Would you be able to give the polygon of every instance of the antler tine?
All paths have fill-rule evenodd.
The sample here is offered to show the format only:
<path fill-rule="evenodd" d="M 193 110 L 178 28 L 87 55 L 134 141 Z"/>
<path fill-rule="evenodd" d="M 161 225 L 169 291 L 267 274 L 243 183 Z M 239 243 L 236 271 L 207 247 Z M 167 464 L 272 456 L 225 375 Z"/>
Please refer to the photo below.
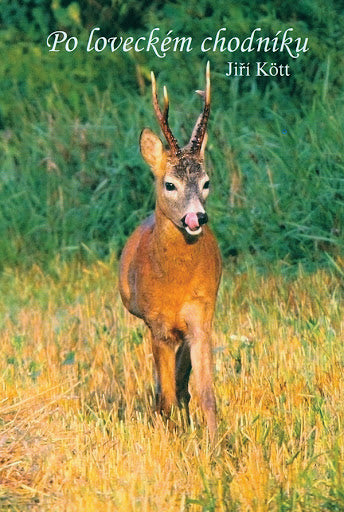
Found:
<path fill-rule="evenodd" d="M 168 122 L 169 104 L 169 100 L 166 86 L 165 85 L 163 89 L 164 97 L 164 105 L 163 116 L 166 121 L 167 122 Z"/>
<path fill-rule="evenodd" d="M 166 87 L 164 85 L 164 109 L 162 114 L 160 107 L 157 96 L 155 75 L 151 71 L 152 93 L 152 97 L 154 110 L 161 129 L 168 143 L 171 150 L 174 154 L 179 153 L 180 149 L 176 139 L 173 135 L 171 130 L 168 124 L 168 119 L 169 103 L 167 91 Z"/>
<path fill-rule="evenodd" d="M 208 60 L 206 68 L 206 86 L 205 91 L 201 91 L 197 90 L 196 93 L 200 94 L 204 99 L 204 106 L 203 111 L 198 118 L 194 128 L 189 142 L 187 146 L 191 151 L 193 153 L 199 153 L 203 142 L 207 127 L 207 124 L 210 112 L 210 63 Z"/>
<path fill-rule="evenodd" d="M 210 61 L 207 62 L 206 71 L 206 88 L 205 99 L 205 103 L 210 106 Z"/>

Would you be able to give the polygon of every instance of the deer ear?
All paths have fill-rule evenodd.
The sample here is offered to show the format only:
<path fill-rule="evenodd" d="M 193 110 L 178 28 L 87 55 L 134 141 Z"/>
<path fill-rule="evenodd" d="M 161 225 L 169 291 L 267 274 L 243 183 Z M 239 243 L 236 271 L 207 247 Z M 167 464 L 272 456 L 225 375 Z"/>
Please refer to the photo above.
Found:
<path fill-rule="evenodd" d="M 158 175 L 162 173 L 163 171 L 162 167 L 164 159 L 165 151 L 162 143 L 159 137 L 152 132 L 149 128 L 145 128 L 142 132 L 140 138 L 140 147 L 141 153 L 143 157 L 147 164 L 152 168 L 153 174 Z"/>

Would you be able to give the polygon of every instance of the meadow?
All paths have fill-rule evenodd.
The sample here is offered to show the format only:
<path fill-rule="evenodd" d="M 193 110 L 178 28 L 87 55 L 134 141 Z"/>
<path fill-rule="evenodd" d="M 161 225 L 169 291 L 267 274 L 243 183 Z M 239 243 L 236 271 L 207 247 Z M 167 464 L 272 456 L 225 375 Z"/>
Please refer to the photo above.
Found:
<path fill-rule="evenodd" d="M 151 349 L 147 330 L 142 323 L 124 311 L 117 290 L 116 261 L 106 260 L 88 264 L 55 262 L 49 273 L 34 265 L 30 270 L 6 269 L 1 276 L 1 360 L 0 510 L 10 510 L 223 511 L 284 511 L 343 510 L 344 505 L 343 372 L 343 283 L 339 260 L 337 269 L 306 274 L 301 269 L 293 279 L 282 277 L 280 271 L 260 276 L 252 266 L 241 272 L 227 265 L 221 286 L 214 325 L 214 367 L 219 423 L 217 445 L 211 447 L 191 379 L 191 426 L 184 430 L 177 409 L 167 424 L 155 415 Z"/>
<path fill-rule="evenodd" d="M 344 511 L 343 367 L 344 191 L 344 137 L 343 18 L 341 4 L 322 0 L 251 1 L 203 0 L 147 2 L 142 0 L 93 2 L 58 0 L 2 0 L 0 10 L 0 510 L 13 511 L 217 511 L 235 512 Z M 140 221 L 155 208 L 153 177 L 139 154 L 138 141 L 143 126 L 159 132 L 151 104 L 150 71 L 155 71 L 160 96 L 165 83 L 170 95 L 170 125 L 179 142 L 187 142 L 202 105 L 194 90 L 203 88 L 206 59 L 211 63 L 212 103 L 206 161 L 212 183 L 207 212 L 223 256 L 224 270 L 214 321 L 214 371 L 219 423 L 217 444 L 211 447 L 191 377 L 191 426 L 184 430 L 178 409 L 167 423 L 155 414 L 152 355 L 147 328 L 123 309 L 118 293 L 117 276 L 118 259 L 126 239 Z M 219 52 L 200 54 L 199 43 L 222 27 L 242 40 L 257 26 L 270 38 L 292 26 L 296 37 L 309 38 L 309 51 L 294 60 L 285 53 L 236 55 L 248 64 L 262 59 L 291 67 L 290 78 L 224 77 L 230 56 Z M 116 35 L 140 37 L 158 26 L 162 34 L 193 35 L 194 52 L 170 52 L 163 60 L 148 52 L 87 54 L 84 50 L 51 54 L 45 44 L 47 35 L 58 28 L 83 39 L 97 25 L 105 37 Z"/>

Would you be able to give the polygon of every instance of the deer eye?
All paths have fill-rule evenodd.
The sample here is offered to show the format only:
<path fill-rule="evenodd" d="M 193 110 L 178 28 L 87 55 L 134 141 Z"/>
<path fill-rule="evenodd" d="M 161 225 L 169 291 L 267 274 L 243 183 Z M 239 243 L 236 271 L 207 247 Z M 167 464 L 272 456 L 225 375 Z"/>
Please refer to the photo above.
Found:
<path fill-rule="evenodd" d="M 168 191 L 172 191 L 176 190 L 176 186 L 173 183 L 169 182 L 165 182 L 165 189 Z"/>
<path fill-rule="evenodd" d="M 203 186 L 203 189 L 209 189 L 210 183 L 209 179 L 208 181 L 205 182 Z"/>

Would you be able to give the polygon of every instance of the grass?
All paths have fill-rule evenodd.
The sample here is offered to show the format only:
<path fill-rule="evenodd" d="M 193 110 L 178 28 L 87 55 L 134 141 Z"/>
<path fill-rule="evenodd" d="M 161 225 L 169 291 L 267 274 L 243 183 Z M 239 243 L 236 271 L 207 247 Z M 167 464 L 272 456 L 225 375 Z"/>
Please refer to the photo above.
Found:
<path fill-rule="evenodd" d="M 342 26 L 338 8 L 327 2 L 284 2 L 280 8 L 270 1 L 252 7 L 252 2 L 242 2 L 242 6 L 221 1 L 160 2 L 142 10 L 142 1 L 106 6 L 95 19 L 93 10 L 81 10 L 78 0 L 65 8 L 39 0 L 34 10 L 23 8 L 20 2 L 2 2 L 0 10 L 8 25 L 1 25 L 0 194 L 0 510 L 239 511 L 344 511 L 343 458 L 343 316 L 339 307 L 343 301 L 344 135 Z M 212 74 L 212 105 L 206 163 L 211 175 L 210 218 L 228 268 L 224 274 L 217 307 L 214 336 L 215 376 L 219 418 L 219 441 L 214 451 L 209 445 L 204 423 L 195 396 L 191 403 L 192 424 L 185 432 L 177 410 L 167 425 L 154 415 L 152 359 L 146 328 L 123 310 L 117 291 L 116 258 L 129 234 L 154 206 L 153 180 L 139 153 L 138 138 L 144 125 L 158 130 L 151 104 L 149 70 L 155 70 L 160 95 L 166 82 L 171 100 L 171 126 L 179 141 L 187 142 L 202 104 L 192 91 L 203 86 L 206 55 L 177 52 L 159 60 L 152 52 L 88 54 L 84 52 L 49 54 L 43 42 L 53 28 L 83 34 L 97 24 L 108 34 L 147 35 L 153 27 L 194 35 L 194 44 L 225 26 L 243 39 L 257 26 L 270 36 L 292 25 L 299 36 L 309 37 L 311 50 L 291 64 L 291 79 L 225 78 L 227 55 L 218 52 L 210 55 Z M 285 65 L 286 53 L 272 57 Z M 260 56 L 251 54 L 252 63 Z"/>
<path fill-rule="evenodd" d="M 56 263 L 44 273 L 38 265 L 29 270 L 7 269 L 0 278 L 1 375 L 0 427 L 0 510 L 175 511 L 282 511 L 344 510 L 343 372 L 344 358 L 342 348 L 344 328 L 341 304 L 343 299 L 342 260 L 338 259 L 332 273 L 323 269 L 308 275 L 300 269 L 297 278 L 289 280 L 279 274 L 259 275 L 250 267 L 240 273 L 233 267 L 225 271 L 220 291 L 214 328 L 215 376 L 219 423 L 219 438 L 215 451 L 210 448 L 205 427 L 195 395 L 191 403 L 192 422 L 189 430 L 183 431 L 177 410 L 168 425 L 154 415 L 152 357 L 146 327 L 123 310 L 117 291 L 116 263 L 98 261 L 90 265 Z"/>
<path fill-rule="evenodd" d="M 0 133 L 0 267 L 26 262 L 28 266 L 37 261 L 43 265 L 57 253 L 66 260 L 85 253 L 85 245 L 101 259 L 114 250 L 119 253 L 125 241 L 134 228 L 154 207 L 153 178 L 139 153 L 138 144 L 140 130 L 147 125 L 155 128 L 149 94 L 143 99 L 137 96 L 131 100 L 128 95 L 116 109 L 108 94 L 99 95 L 95 104 L 88 102 L 88 122 L 81 122 L 59 99 L 56 109 L 47 115 L 42 104 L 29 115 L 24 108 L 20 133 L 10 130 Z M 271 98 L 266 99 L 246 122 L 254 103 L 259 101 L 257 93 L 240 100 L 234 94 L 225 113 L 214 105 L 207 155 L 207 166 L 211 175 L 212 193 L 209 199 L 209 213 L 225 257 L 252 254 L 262 266 L 283 259 L 287 268 L 300 262 L 311 270 L 328 264 L 325 252 L 334 257 L 343 252 L 344 243 L 343 232 L 344 205 L 343 196 L 343 158 L 339 150 L 343 143 L 343 128 L 334 113 L 335 105 L 318 105 L 300 115 L 294 113 L 288 121 L 284 108 L 274 113 L 267 109 Z M 180 118 L 183 110 L 189 112 L 188 121 L 192 121 L 179 138 L 185 142 L 199 110 L 199 105 L 188 100 L 183 108 L 174 100 L 173 119 Z"/>
<path fill-rule="evenodd" d="M 139 152 L 139 135 L 144 126 L 149 126 L 159 133 L 151 102 L 149 68 L 141 67 L 136 86 L 116 81 L 102 89 L 96 81 L 81 91 L 77 88 L 84 86 L 61 65 L 61 73 L 68 78 L 68 86 L 82 105 L 73 105 L 60 80 L 51 83 L 44 94 L 34 90 L 30 99 L 15 88 L 7 121 L 0 129 L 0 268 L 24 263 L 29 267 L 36 262 L 43 266 L 57 255 L 66 260 L 85 255 L 89 251 L 99 259 L 107 258 L 113 251 L 119 254 L 128 236 L 136 226 L 154 207 L 153 177 Z M 343 254 L 344 184 L 343 178 L 344 108 L 343 95 L 315 95 L 312 100 L 299 104 L 294 96 L 270 81 L 262 91 L 252 82 L 226 79 L 218 65 L 212 62 L 212 104 L 206 162 L 211 178 L 211 190 L 208 212 L 225 258 L 254 256 L 258 266 L 265 267 L 283 259 L 286 271 L 300 263 L 309 270 L 328 265 L 329 259 Z M 154 67 L 161 101 L 163 84 L 167 83 L 171 102 L 170 117 L 172 130 L 181 143 L 187 143 L 201 108 L 201 100 L 192 92 L 204 84 L 204 63 L 198 62 L 197 67 L 188 80 L 176 81 L 175 75 Z M 123 75 L 135 81 L 135 73 L 123 71 Z M 103 72 L 107 79 L 113 75 Z M 38 77 L 33 83 L 42 83 Z"/>

